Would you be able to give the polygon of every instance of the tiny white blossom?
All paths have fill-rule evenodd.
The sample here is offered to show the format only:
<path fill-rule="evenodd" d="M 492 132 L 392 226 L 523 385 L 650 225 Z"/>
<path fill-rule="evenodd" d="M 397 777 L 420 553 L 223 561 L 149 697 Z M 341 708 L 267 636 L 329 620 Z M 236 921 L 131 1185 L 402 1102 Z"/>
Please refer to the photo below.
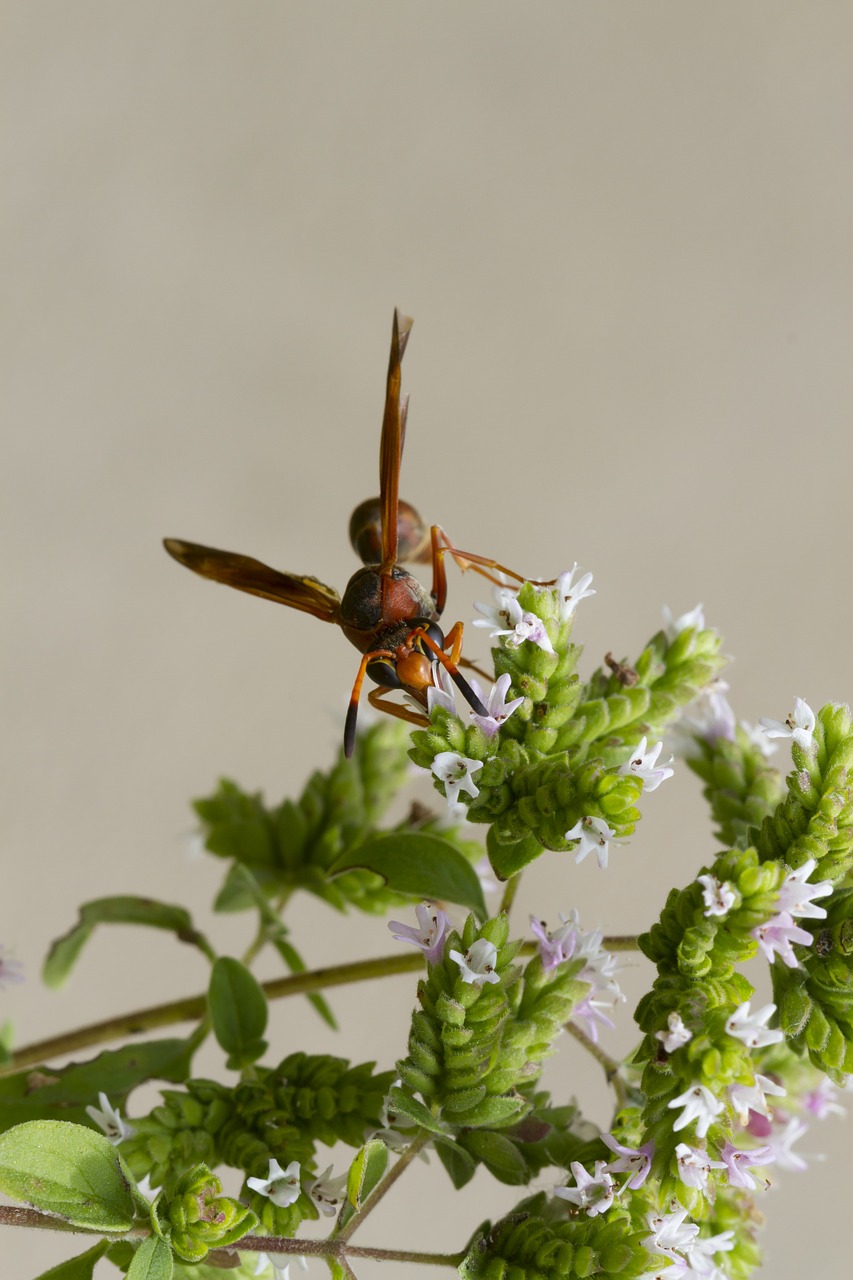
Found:
<path fill-rule="evenodd" d="M 795 924 L 790 912 L 782 911 L 764 924 L 751 930 L 751 935 L 758 943 L 759 947 L 771 964 L 777 954 L 789 968 L 797 968 L 798 962 L 792 944 L 810 946 L 813 941 L 812 935 Z"/>
<path fill-rule="evenodd" d="M 820 1120 L 827 1118 L 830 1114 L 846 1115 L 846 1109 L 836 1101 L 837 1087 L 824 1076 L 813 1090 L 802 1097 L 803 1109 Z"/>
<path fill-rule="evenodd" d="M 459 791 L 463 791 L 473 798 L 479 795 L 479 789 L 474 782 L 472 775 L 483 767 L 483 762 L 465 757 L 456 752 L 447 751 L 436 754 L 430 771 L 445 785 L 446 798 L 451 806 L 458 804 Z"/>
<path fill-rule="evenodd" d="M 662 765 L 656 768 L 656 761 L 663 747 L 662 740 L 647 750 L 647 737 L 643 736 L 631 753 L 631 757 L 619 769 L 620 774 L 637 776 L 642 780 L 644 793 L 656 790 L 662 782 L 673 775 L 674 770 L 669 766 L 672 762 L 672 756 Z"/>
<path fill-rule="evenodd" d="M 561 924 L 556 930 L 548 931 L 544 922 L 531 915 L 530 919 L 531 929 L 539 943 L 539 954 L 543 968 L 547 972 L 571 958 L 574 952 L 577 941 L 577 937 L 575 924 L 560 913 Z"/>
<path fill-rule="evenodd" d="M 273 1204 L 283 1208 L 292 1205 L 299 1197 L 301 1189 L 300 1178 L 300 1163 L 294 1160 L 283 1171 L 277 1160 L 270 1158 L 267 1178 L 247 1177 L 247 1185 L 253 1190 L 270 1199 Z"/>
<path fill-rule="evenodd" d="M 333 1178 L 331 1165 L 308 1186 L 308 1195 L 321 1214 L 333 1217 L 337 1211 L 337 1207 L 344 1198 L 348 1176 L 346 1172 Z"/>
<path fill-rule="evenodd" d="M 740 720 L 740 727 L 750 744 L 757 747 L 761 751 L 765 758 L 768 758 L 778 750 L 778 743 L 769 740 L 765 732 L 760 726 L 754 726 L 746 720 Z"/>
<path fill-rule="evenodd" d="M 572 569 L 560 575 L 557 580 L 556 589 L 560 603 L 561 619 L 565 621 L 572 617 L 577 606 L 582 600 L 596 594 L 595 589 L 590 588 L 593 577 L 592 573 L 582 573 L 576 584 L 573 582 L 574 574 L 579 570 L 576 561 Z"/>
<path fill-rule="evenodd" d="M 8 983 L 17 983 L 25 981 L 23 970 L 23 963 L 13 957 L 4 944 L 0 943 L 0 989 Z"/>
<path fill-rule="evenodd" d="M 629 1172 L 631 1175 L 623 1185 L 626 1189 L 633 1190 L 638 1189 L 648 1177 L 656 1144 L 651 1140 L 640 1148 L 634 1149 L 621 1144 L 609 1133 L 602 1133 L 601 1139 L 607 1147 L 617 1155 L 617 1159 L 608 1163 L 606 1167 L 608 1172 Z"/>
<path fill-rule="evenodd" d="M 679 1131 L 695 1120 L 697 1137 L 705 1138 L 712 1121 L 724 1110 L 724 1103 L 720 1100 L 704 1085 L 696 1084 L 666 1104 L 671 1109 L 682 1105 L 683 1110 L 672 1126 L 674 1131 Z"/>
<path fill-rule="evenodd" d="M 706 1151 L 691 1147 L 685 1143 L 680 1143 L 676 1146 L 675 1153 L 680 1179 L 683 1184 L 706 1192 L 712 1169 L 725 1169 L 724 1163 L 710 1160 Z"/>
<path fill-rule="evenodd" d="M 596 1161 L 594 1174 L 590 1175 L 583 1165 L 578 1162 L 572 1162 L 570 1167 L 576 1183 L 575 1187 L 556 1187 L 553 1194 L 584 1209 L 589 1216 L 599 1215 L 607 1211 L 613 1203 L 615 1192 L 614 1180 L 606 1170 L 606 1161 Z"/>
<path fill-rule="evenodd" d="M 655 1036 L 662 1044 L 666 1052 L 670 1054 L 693 1038 L 693 1032 L 686 1027 L 679 1012 L 673 1010 L 668 1016 L 668 1031 L 655 1031 Z"/>
<path fill-rule="evenodd" d="M 773 1161 L 783 1170 L 796 1171 L 804 1171 L 808 1166 L 805 1158 L 792 1150 L 792 1146 L 807 1132 L 808 1126 L 799 1116 L 789 1118 L 783 1125 L 774 1125 L 766 1140 Z"/>
<path fill-rule="evenodd" d="M 701 603 L 692 610 L 674 619 L 669 607 L 664 605 L 662 610 L 665 630 L 668 639 L 671 643 L 685 630 L 692 628 L 698 630 L 703 630 L 705 626 L 703 607 Z"/>
<path fill-rule="evenodd" d="M 693 1242 L 687 1255 L 690 1271 L 705 1280 L 726 1280 L 726 1276 L 714 1263 L 713 1259 L 717 1253 L 726 1252 L 734 1248 L 734 1232 L 730 1229 L 713 1236 L 703 1237 L 699 1236 Z"/>
<path fill-rule="evenodd" d="M 427 689 L 427 707 L 428 715 L 432 716 L 434 709 L 439 706 L 452 715 L 457 715 L 454 694 L 454 686 L 451 676 L 445 667 L 436 660 L 431 663 L 433 682 Z M 419 704 L 415 704 L 418 710 L 422 710 Z M 414 702 L 410 695 L 406 695 L 409 700 Z"/>
<path fill-rule="evenodd" d="M 674 1213 L 666 1214 L 652 1212 L 647 1215 L 647 1222 L 651 1230 L 652 1234 L 641 1241 L 650 1252 L 663 1254 L 677 1263 L 684 1261 L 679 1255 L 684 1251 L 689 1250 L 699 1233 L 699 1226 L 693 1223 L 685 1223 L 687 1209 L 681 1209 Z"/>
<path fill-rule="evenodd" d="M 753 1085 L 734 1084 L 729 1087 L 730 1100 L 741 1124 L 746 1126 L 750 1118 L 750 1112 L 763 1117 L 770 1117 L 770 1108 L 765 1095 L 785 1097 L 788 1091 L 776 1082 L 756 1072 Z"/>
<path fill-rule="evenodd" d="M 490 639 L 502 634 L 506 634 L 514 628 L 516 621 L 520 620 L 522 612 L 517 600 L 517 592 L 507 587 L 497 587 L 493 589 L 494 606 L 475 601 L 474 608 L 484 616 L 473 620 L 472 626 L 480 628 L 490 628 Z"/>
<path fill-rule="evenodd" d="M 827 914 L 825 909 L 816 905 L 813 900 L 831 894 L 833 889 L 831 881 L 809 882 L 809 877 L 817 864 L 816 859 L 809 859 L 798 869 L 789 873 L 785 878 L 778 892 L 778 907 L 780 911 L 786 911 L 792 916 L 819 918 L 825 918 Z"/>
<path fill-rule="evenodd" d="M 494 967 L 497 960 L 497 949 L 493 943 L 484 938 L 478 938 L 464 954 L 450 949 L 449 956 L 459 966 L 462 982 L 472 985 L 493 984 L 500 982 L 500 978 Z"/>
<path fill-rule="evenodd" d="M 697 882 L 703 886 L 703 899 L 705 906 L 704 914 L 706 918 L 714 916 L 725 916 L 737 900 L 737 893 L 729 881 L 721 882 L 712 874 L 697 876 Z"/>
<path fill-rule="evenodd" d="M 785 1037 L 782 1030 L 768 1028 L 766 1024 L 775 1012 L 777 1005 L 770 1003 L 753 1013 L 750 1012 L 751 1000 L 746 1000 L 730 1016 L 724 1025 L 728 1034 L 739 1039 L 749 1048 L 758 1048 L 783 1041 Z"/>
<path fill-rule="evenodd" d="M 395 921 L 388 922 L 388 927 L 395 939 L 413 944 L 422 950 L 429 963 L 437 963 L 443 952 L 444 941 L 450 929 L 450 919 L 444 911 L 428 903 L 421 903 L 415 909 L 418 924 L 417 928 Z"/>
<path fill-rule="evenodd" d="M 774 1157 L 770 1149 L 767 1145 L 748 1150 L 740 1149 L 727 1140 L 721 1152 L 723 1164 L 727 1168 L 729 1185 L 744 1189 L 755 1190 L 758 1185 L 749 1171 L 750 1167 L 763 1166 L 772 1162 Z"/>
<path fill-rule="evenodd" d="M 606 869 L 608 862 L 609 843 L 621 843 L 613 840 L 615 833 L 603 819 L 591 816 L 584 816 L 563 836 L 567 840 L 579 840 L 580 844 L 575 855 L 575 860 L 578 864 L 591 852 L 595 852 L 600 869 Z"/>
<path fill-rule="evenodd" d="M 807 749 L 812 745 L 816 719 L 815 715 L 808 703 L 797 697 L 795 701 L 794 711 L 782 722 L 770 718 L 762 717 L 759 722 L 768 738 L 788 738 L 798 743 L 802 748 Z"/>
<path fill-rule="evenodd" d="M 122 1118 L 118 1109 L 112 1107 L 107 1096 L 104 1092 L 99 1092 L 98 1098 L 100 1105 L 100 1109 L 90 1105 L 86 1107 L 86 1112 L 95 1123 L 101 1128 L 108 1139 L 113 1145 L 117 1145 L 134 1134 L 135 1130 L 132 1125 Z"/>
<path fill-rule="evenodd" d="M 481 691 L 475 681 L 471 682 L 477 695 L 486 707 L 488 715 L 484 716 L 471 712 L 471 720 L 490 738 L 495 737 L 501 726 L 525 699 L 521 696 L 507 702 L 506 698 L 511 682 L 511 675 L 507 671 L 498 678 L 485 698 L 481 697 Z"/>

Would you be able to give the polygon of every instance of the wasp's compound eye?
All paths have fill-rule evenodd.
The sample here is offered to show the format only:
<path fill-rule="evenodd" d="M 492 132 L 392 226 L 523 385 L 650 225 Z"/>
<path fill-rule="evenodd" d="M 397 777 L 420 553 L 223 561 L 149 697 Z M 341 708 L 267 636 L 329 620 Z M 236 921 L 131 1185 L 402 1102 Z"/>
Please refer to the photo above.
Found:
<path fill-rule="evenodd" d="M 366 675 L 378 685 L 386 688 L 397 689 L 401 687 L 401 679 L 395 667 L 389 659 L 381 659 L 370 662 L 366 668 Z"/>

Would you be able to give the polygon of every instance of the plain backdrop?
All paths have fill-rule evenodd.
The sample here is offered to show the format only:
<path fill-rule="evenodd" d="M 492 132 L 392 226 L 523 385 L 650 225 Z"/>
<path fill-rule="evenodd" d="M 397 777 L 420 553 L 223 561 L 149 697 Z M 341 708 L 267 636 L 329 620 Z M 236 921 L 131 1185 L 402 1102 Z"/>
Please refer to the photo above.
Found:
<path fill-rule="evenodd" d="M 350 509 L 376 490 L 379 429 L 393 305 L 416 317 L 403 375 L 412 398 L 401 492 L 463 545 L 532 575 L 553 576 L 576 561 L 594 572 L 598 594 L 579 610 L 586 673 L 609 651 L 633 657 L 659 625 L 663 603 L 680 613 L 701 601 L 732 657 L 731 698 L 740 717 L 785 716 L 797 694 L 814 705 L 850 697 L 851 444 L 853 11 L 847 3 L 489 2 L 227 3 L 222 0 L 7 0 L 2 4 L 3 162 L 3 848 L 0 938 L 26 966 L 28 981 L 1 994 L 21 1044 L 123 1010 L 204 989 L 205 962 L 167 937 L 128 929 L 96 934 L 63 993 L 44 991 L 38 973 L 48 942 L 70 925 L 80 900 L 143 890 L 188 905 L 222 951 L 238 954 L 249 940 L 247 920 L 211 916 L 222 864 L 192 856 L 190 800 L 227 775 L 275 800 L 298 793 L 310 769 L 332 761 L 358 656 L 334 627 L 197 580 L 167 558 L 159 540 L 169 534 L 239 550 L 343 588 L 356 563 L 345 536 Z M 683 769 L 647 802 L 644 823 L 606 872 L 553 855 L 526 873 L 513 920 L 578 907 L 586 924 L 617 933 L 647 928 L 671 885 L 687 883 L 715 848 L 697 782 Z M 799 1280 L 819 1250 L 822 1275 L 841 1278 L 849 1258 L 849 1126 L 818 1125 L 800 1145 L 815 1158 L 807 1174 L 784 1174 L 764 1201 L 768 1277 Z M 517 1195 L 482 1174 L 458 1197 L 436 1163 L 412 1169 L 362 1232 L 365 1244 L 458 1249 L 481 1219 L 508 1211 Z M 299 1047 L 392 1063 L 404 1050 L 415 980 L 402 978 L 332 996 L 342 1030 L 335 1036 L 299 1001 L 273 1007 L 271 1059 Z M 305 898 L 294 903 L 294 938 L 312 965 L 393 950 L 383 920 L 338 917 Z M 592 1119 L 607 1124 L 610 1104 L 597 1068 L 567 1042 L 545 1077 L 560 1098 L 579 1092 Z M 27 1280 L 68 1253 L 68 1242 L 7 1231 L 0 1246 L 3 1276 Z M 629 1013 L 650 977 L 641 959 L 623 975 L 629 1002 L 607 1048 L 627 1053 L 635 1039 Z M 446 620 L 467 619 L 488 588 L 453 571 Z M 222 1071 L 216 1050 L 204 1050 L 199 1071 Z M 467 653 L 485 653 L 482 635 L 469 632 Z M 410 795 L 441 801 L 423 780 Z M 360 1266 L 362 1280 L 399 1269 Z"/>

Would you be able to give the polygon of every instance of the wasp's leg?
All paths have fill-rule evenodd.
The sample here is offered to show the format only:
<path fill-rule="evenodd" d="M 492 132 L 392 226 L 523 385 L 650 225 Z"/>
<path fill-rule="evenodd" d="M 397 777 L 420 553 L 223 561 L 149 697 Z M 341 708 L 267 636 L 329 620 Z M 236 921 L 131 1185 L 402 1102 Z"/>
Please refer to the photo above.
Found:
<path fill-rule="evenodd" d="M 397 702 L 385 700 L 394 691 L 380 686 L 370 690 L 367 696 L 369 704 L 376 709 L 421 727 L 428 727 L 429 720 L 426 714 L 417 712 L 413 709 Z"/>
<path fill-rule="evenodd" d="M 420 638 L 425 646 L 448 672 L 466 700 L 476 714 L 487 716 L 488 712 L 467 681 L 461 673 L 457 664 L 453 657 L 445 653 L 423 629 L 419 628 L 411 633 L 407 641 L 416 636 Z M 455 624 L 459 630 L 452 643 L 461 647 L 461 624 Z"/>
<path fill-rule="evenodd" d="M 363 655 L 352 691 L 345 720 L 344 743 L 344 753 L 346 758 L 351 758 L 354 748 L 358 706 L 362 687 L 368 664 L 377 658 L 383 657 L 392 659 L 396 656 L 391 650 L 381 649 L 370 651 Z"/>
<path fill-rule="evenodd" d="M 446 600 L 447 589 L 444 556 L 450 555 L 462 571 L 472 569 L 497 586 L 506 586 L 505 578 L 513 579 L 520 584 L 529 580 L 495 560 L 462 550 L 454 546 L 440 526 L 434 525 L 431 529 L 431 554 L 433 569 L 433 581 L 432 594 L 438 613 L 442 613 Z M 548 586 L 554 585 L 557 579 L 547 580 L 532 579 L 537 585 Z"/>

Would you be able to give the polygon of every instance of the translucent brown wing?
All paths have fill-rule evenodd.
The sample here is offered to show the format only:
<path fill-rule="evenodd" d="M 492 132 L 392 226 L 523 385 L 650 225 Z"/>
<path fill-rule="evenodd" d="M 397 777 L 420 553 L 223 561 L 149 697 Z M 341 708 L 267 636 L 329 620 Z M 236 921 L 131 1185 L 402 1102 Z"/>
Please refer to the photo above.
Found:
<path fill-rule="evenodd" d="M 382 566 L 387 570 L 397 561 L 397 524 L 400 468 L 407 403 L 401 401 L 401 363 L 413 321 L 410 317 L 401 316 L 395 308 L 393 324 L 380 452 L 380 475 L 382 550 Z"/>
<path fill-rule="evenodd" d="M 340 598 L 336 591 L 312 578 L 280 572 L 251 557 L 177 539 L 166 538 L 163 543 L 168 553 L 181 564 L 204 577 L 254 595 L 307 612 L 324 621 L 338 622 Z"/>

